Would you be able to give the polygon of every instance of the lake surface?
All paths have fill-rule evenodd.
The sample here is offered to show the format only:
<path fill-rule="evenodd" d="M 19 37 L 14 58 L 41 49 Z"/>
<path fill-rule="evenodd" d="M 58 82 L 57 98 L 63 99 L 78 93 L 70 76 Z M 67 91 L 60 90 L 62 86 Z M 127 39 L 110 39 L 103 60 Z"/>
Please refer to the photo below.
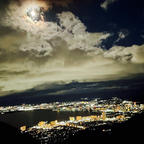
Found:
<path fill-rule="evenodd" d="M 47 121 L 49 122 L 55 120 L 61 121 L 62 120 L 68 120 L 69 118 L 69 116 L 79 116 L 77 115 L 83 116 L 87 116 L 93 114 L 90 112 L 57 112 L 53 111 L 55 112 L 48 110 L 38 110 L 34 111 L 18 112 L 2 114 L 0 116 L 0 121 L 8 124 L 17 128 L 19 128 L 21 126 L 25 125 L 29 127 L 32 126 L 36 125 L 39 121 Z"/>

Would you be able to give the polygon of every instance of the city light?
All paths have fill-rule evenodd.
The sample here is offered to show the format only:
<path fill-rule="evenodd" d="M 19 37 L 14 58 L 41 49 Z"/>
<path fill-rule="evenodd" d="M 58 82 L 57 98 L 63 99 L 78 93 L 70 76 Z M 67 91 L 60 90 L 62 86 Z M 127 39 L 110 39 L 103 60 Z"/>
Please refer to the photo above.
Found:
<path fill-rule="evenodd" d="M 23 104 L 18 106 L 14 106 L 0 107 L 0 112 L 1 114 L 17 112 L 29 111 L 42 110 L 49 110 L 56 113 L 70 112 L 68 118 L 64 120 L 54 119 L 56 120 L 50 121 L 41 121 L 39 122 L 35 125 L 31 127 L 25 126 L 25 125 L 20 127 L 21 134 L 26 133 L 27 133 L 31 135 L 32 137 L 36 137 L 37 138 L 40 133 L 47 135 L 47 137 L 43 137 L 45 141 L 45 138 L 50 139 L 55 137 L 56 136 L 52 134 L 55 132 L 59 134 L 58 130 L 62 130 L 63 133 L 61 135 L 67 138 L 69 133 L 75 134 L 79 131 L 81 131 L 85 130 L 90 127 L 95 127 L 108 124 L 111 123 L 119 123 L 124 122 L 130 119 L 134 114 L 143 112 L 144 110 L 144 104 L 140 104 L 136 102 L 128 101 L 124 101 L 120 99 L 116 98 L 112 98 L 110 101 L 106 100 L 96 99 L 89 101 L 66 102 L 45 103 L 34 105 L 27 104 Z M 102 129 L 102 132 L 109 132 L 112 130 L 110 129 Z M 75 113 L 77 115 L 71 115 L 72 113 L 74 114 Z M 41 137 L 40 135 L 40 139 L 42 139 Z"/>

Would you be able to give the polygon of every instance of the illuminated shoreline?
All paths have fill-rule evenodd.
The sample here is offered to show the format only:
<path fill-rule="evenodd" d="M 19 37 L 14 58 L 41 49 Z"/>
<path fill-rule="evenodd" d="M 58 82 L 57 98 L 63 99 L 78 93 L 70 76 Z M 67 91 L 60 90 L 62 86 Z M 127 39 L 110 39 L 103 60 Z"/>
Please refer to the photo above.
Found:
<path fill-rule="evenodd" d="M 24 111 L 43 110 L 50 110 L 58 113 L 61 112 L 77 112 L 75 111 L 84 112 L 88 112 L 92 115 L 86 116 L 88 115 L 82 116 L 78 115 L 74 117 L 75 116 L 69 116 L 69 120 L 63 121 L 57 121 L 59 120 L 52 121 L 48 123 L 47 121 L 41 121 L 35 126 L 28 128 L 25 126 L 20 127 L 20 130 L 23 131 L 28 131 L 34 128 L 35 129 L 48 129 L 46 130 L 52 129 L 56 127 L 63 126 L 74 127 L 82 129 L 84 129 L 87 127 L 84 127 L 80 124 L 87 122 L 95 122 L 100 121 L 104 123 L 105 122 L 122 122 L 127 120 L 131 118 L 135 113 L 139 113 L 143 111 L 144 109 L 144 104 L 137 104 L 136 102 L 128 101 L 121 101 L 123 100 L 116 98 L 114 98 L 110 100 L 100 100 L 96 99 L 91 101 L 68 102 L 58 103 L 60 102 L 50 103 L 50 104 L 30 105 L 29 106 L 23 105 L 16 108 L 18 108 L 17 111 Z"/>

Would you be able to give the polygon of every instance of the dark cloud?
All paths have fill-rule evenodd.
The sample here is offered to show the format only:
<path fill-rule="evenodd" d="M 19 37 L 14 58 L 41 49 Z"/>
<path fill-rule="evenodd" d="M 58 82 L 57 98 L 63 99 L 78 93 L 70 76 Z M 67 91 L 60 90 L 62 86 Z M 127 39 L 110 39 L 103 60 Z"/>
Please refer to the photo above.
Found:
<path fill-rule="evenodd" d="M 11 3 L 18 3 L 16 4 L 20 6 L 25 2 L 32 2 L 36 1 L 42 3 L 44 3 L 50 7 L 56 6 L 61 7 L 67 7 L 71 5 L 75 5 L 77 4 L 81 5 L 83 3 L 87 3 L 94 2 L 96 3 L 100 1 L 98 0 L 1 0 L 0 3 L 0 7 L 4 9 L 5 8 Z"/>

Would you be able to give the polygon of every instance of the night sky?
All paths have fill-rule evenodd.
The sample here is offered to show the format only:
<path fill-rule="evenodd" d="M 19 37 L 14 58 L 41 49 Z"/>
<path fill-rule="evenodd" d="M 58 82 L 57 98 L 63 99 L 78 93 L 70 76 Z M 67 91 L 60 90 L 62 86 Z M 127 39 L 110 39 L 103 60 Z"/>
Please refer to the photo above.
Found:
<path fill-rule="evenodd" d="M 141 0 L 60 0 L 62 1 L 54 0 L 23 0 L 1 0 L 0 5 L 0 95 L 1 105 L 8 103 L 9 104 L 13 104 L 16 99 L 18 103 L 28 103 L 48 101 L 48 96 L 53 97 L 53 101 L 57 100 L 57 96 L 63 95 L 63 100 L 66 99 L 66 94 L 70 95 L 73 100 L 77 99 L 75 95 L 86 96 L 97 95 L 107 97 L 116 95 L 130 97 L 134 92 L 134 97 L 138 97 L 139 100 L 142 100 L 143 79 L 144 67 L 144 2 Z M 122 90 L 123 93 L 118 93 Z"/>
<path fill-rule="evenodd" d="M 82 22 L 86 25 L 87 29 L 87 31 L 92 32 L 108 32 L 112 34 L 112 36 L 105 42 L 104 43 L 106 49 L 108 49 L 115 44 L 115 45 L 130 46 L 134 44 L 140 45 L 143 44 L 144 38 L 143 39 L 144 31 L 144 26 L 143 28 L 144 22 L 144 2 L 141 0 L 117 0 L 109 5 L 109 6 L 106 10 L 104 9 L 100 6 L 104 0 L 98 0 L 96 3 L 96 0 L 91 0 L 88 2 L 86 0 L 82 3 L 78 3 L 73 5 L 69 8 L 75 15 L 79 17 Z M 118 38 L 119 32 L 123 32 L 126 36 L 125 38 L 117 42 L 115 42 Z"/>

